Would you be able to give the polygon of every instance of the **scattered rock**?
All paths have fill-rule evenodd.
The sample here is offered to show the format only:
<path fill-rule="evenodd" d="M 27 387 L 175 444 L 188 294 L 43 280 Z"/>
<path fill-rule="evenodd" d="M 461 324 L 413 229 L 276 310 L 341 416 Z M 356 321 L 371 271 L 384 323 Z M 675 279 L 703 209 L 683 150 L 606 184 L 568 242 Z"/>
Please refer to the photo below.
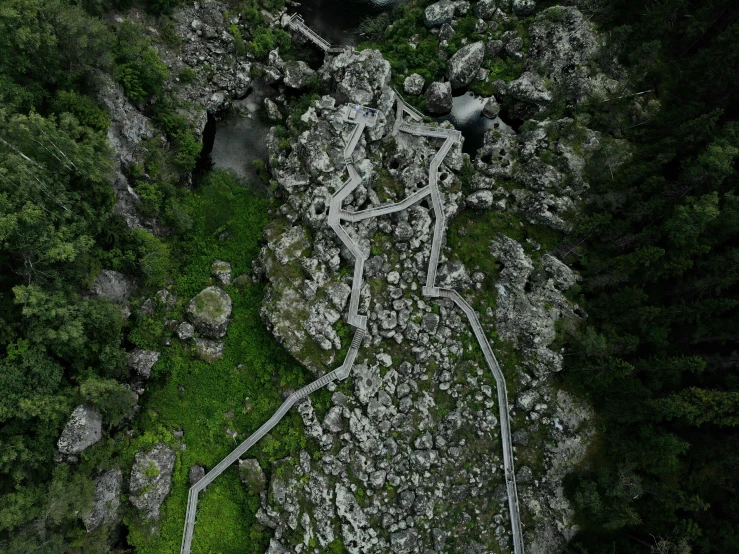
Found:
<path fill-rule="evenodd" d="M 186 340 L 193 337 L 195 330 L 192 324 L 185 322 L 181 322 L 178 326 L 176 331 L 177 335 L 180 340 Z"/>
<path fill-rule="evenodd" d="M 424 25 L 429 28 L 441 26 L 446 23 L 450 23 L 453 18 L 455 10 L 455 3 L 450 0 L 442 0 L 430 5 L 424 10 Z"/>
<path fill-rule="evenodd" d="M 224 352 L 224 343 L 221 341 L 216 341 L 199 338 L 193 338 L 196 354 L 200 359 L 208 363 L 212 363 L 221 359 Z"/>
<path fill-rule="evenodd" d="M 220 338 L 226 335 L 232 307 L 231 299 L 228 294 L 218 287 L 211 286 L 202 291 L 192 299 L 187 308 L 188 317 L 199 333 L 211 338 Z"/>
<path fill-rule="evenodd" d="M 102 437 L 102 417 L 97 408 L 83 405 L 79 405 L 73 411 L 61 434 L 57 445 L 60 452 L 67 455 L 76 455 L 80 453 L 90 446 L 98 442 Z"/>
<path fill-rule="evenodd" d="M 176 457 L 174 452 L 164 444 L 160 443 L 147 453 L 141 451 L 136 454 L 130 477 L 130 490 L 129 499 L 134 506 L 142 511 L 146 519 L 158 518 L 161 505 L 169 493 L 171 486 L 171 477 Z"/>
<path fill-rule="evenodd" d="M 445 114 L 450 112 L 452 107 L 452 87 L 450 82 L 432 82 L 428 87 L 425 93 L 426 104 L 426 108 L 429 113 L 440 115 Z"/>
<path fill-rule="evenodd" d="M 152 351 L 139 349 L 135 349 L 129 353 L 128 358 L 127 365 L 142 377 L 147 378 L 150 376 L 153 367 L 159 359 L 160 353 L 156 351 Z"/>

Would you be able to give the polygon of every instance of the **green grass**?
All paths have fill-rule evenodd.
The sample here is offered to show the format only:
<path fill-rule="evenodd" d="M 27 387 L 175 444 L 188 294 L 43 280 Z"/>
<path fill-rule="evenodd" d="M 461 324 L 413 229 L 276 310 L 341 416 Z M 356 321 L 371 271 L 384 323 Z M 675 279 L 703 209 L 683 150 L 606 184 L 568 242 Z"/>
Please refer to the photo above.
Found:
<path fill-rule="evenodd" d="M 226 338 L 224 358 L 210 365 L 192 357 L 188 344 L 173 340 L 173 345 L 163 351 L 142 403 L 143 409 L 135 427 L 139 434 L 125 446 L 127 458 L 137 450 L 163 440 L 173 446 L 177 454 L 171 493 L 163 505 L 157 533 L 151 534 L 149 525 L 132 514 L 127 517 L 130 531 L 128 541 L 139 554 L 179 553 L 188 489 L 188 470 L 196 462 L 209 470 L 235 447 L 237 442 L 226 434 L 226 428 L 239 432 L 239 443 L 267 420 L 282 402 L 281 392 L 304 385 L 307 381 L 305 370 L 279 345 L 263 325 L 258 312 L 263 293 L 263 285 L 256 283 L 240 289 L 233 286 L 226 289 L 233 301 L 233 319 Z M 215 171 L 206 180 L 205 184 L 188 198 L 187 208 L 194 221 L 193 229 L 172 246 L 178 260 L 184 260 L 171 291 L 186 301 L 211 283 L 210 269 L 212 262 L 219 259 L 231 262 L 235 276 L 246 272 L 257 253 L 267 218 L 267 200 L 241 186 L 227 174 Z M 239 481 L 237 467 L 229 469 L 201 495 L 192 553 L 257 553 L 266 550 L 269 534 L 254 520 L 259 498 Z M 274 461 L 297 452 L 306 445 L 299 416 L 292 412 L 246 456 L 257 458 L 268 477 Z M 175 428 L 185 431 L 182 441 L 176 441 L 171 433 Z"/>

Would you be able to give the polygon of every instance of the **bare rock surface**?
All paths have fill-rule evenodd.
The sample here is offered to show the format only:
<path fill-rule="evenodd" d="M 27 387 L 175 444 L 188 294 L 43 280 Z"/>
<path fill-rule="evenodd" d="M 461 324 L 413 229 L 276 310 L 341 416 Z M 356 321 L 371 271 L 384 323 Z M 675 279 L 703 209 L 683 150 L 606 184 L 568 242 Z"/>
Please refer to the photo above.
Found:
<path fill-rule="evenodd" d="M 71 455 L 75 455 L 79 454 L 87 448 L 98 442 L 102 437 L 102 417 L 98 409 L 93 407 L 83 405 L 79 405 L 73 411 L 62 432 L 57 444 L 59 450 L 62 454 Z"/>
<path fill-rule="evenodd" d="M 158 444 L 152 450 L 145 452 L 141 451 L 136 454 L 130 478 L 129 491 L 130 489 L 129 499 L 134 506 L 141 511 L 146 519 L 155 519 L 159 517 L 160 508 L 171 489 L 171 477 L 175 461 L 175 454 L 170 448 L 163 444 Z"/>
<path fill-rule="evenodd" d="M 114 469 L 106 472 L 95 479 L 95 491 L 93 500 L 93 504 L 89 513 L 85 514 L 82 519 L 87 532 L 92 532 L 101 525 L 105 525 L 113 523 L 117 520 L 121 499 L 120 499 L 122 484 L 122 472 L 118 469 Z"/>
<path fill-rule="evenodd" d="M 198 332 L 209 338 L 222 338 L 226 334 L 232 307 L 232 302 L 230 296 L 220 288 L 212 286 L 203 290 L 191 300 L 187 307 L 188 317 Z"/>
<path fill-rule="evenodd" d="M 129 367 L 142 377 L 147 378 L 150 376 L 153 367 L 159 359 L 160 353 L 156 351 L 152 351 L 140 349 L 136 349 L 129 353 L 127 363 Z"/>

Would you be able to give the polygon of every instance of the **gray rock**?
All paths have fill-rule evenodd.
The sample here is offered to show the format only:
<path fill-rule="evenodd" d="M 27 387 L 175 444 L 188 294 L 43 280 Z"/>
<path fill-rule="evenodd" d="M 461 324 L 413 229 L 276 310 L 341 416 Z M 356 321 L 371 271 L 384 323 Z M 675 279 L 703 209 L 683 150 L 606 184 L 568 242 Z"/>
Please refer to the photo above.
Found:
<path fill-rule="evenodd" d="M 341 407 L 335 406 L 330 408 L 326 415 L 322 424 L 323 428 L 330 432 L 335 433 L 339 432 L 343 429 L 341 413 L 342 411 Z"/>
<path fill-rule="evenodd" d="M 164 444 L 160 443 L 147 453 L 141 451 L 136 454 L 131 474 L 129 499 L 133 505 L 144 513 L 144 517 L 148 519 L 158 518 L 160 507 L 171 490 L 171 477 L 176 457 L 174 452 Z"/>
<path fill-rule="evenodd" d="M 436 333 L 440 319 L 439 315 L 432 312 L 424 315 L 422 319 L 421 324 L 425 331 L 431 334 Z"/>
<path fill-rule="evenodd" d="M 414 73 L 405 78 L 404 83 L 404 89 L 406 93 L 413 95 L 419 95 L 422 93 L 425 82 L 424 78 L 420 74 Z"/>
<path fill-rule="evenodd" d="M 424 11 L 424 25 L 429 28 L 441 26 L 442 24 L 451 22 L 453 18 L 455 10 L 455 3 L 450 0 L 442 0 L 430 5 Z"/>
<path fill-rule="evenodd" d="M 139 349 L 135 349 L 129 353 L 128 358 L 127 365 L 139 375 L 145 378 L 150 376 L 153 367 L 159 359 L 160 353 L 156 351 L 152 351 Z"/>
<path fill-rule="evenodd" d="M 199 338 L 194 338 L 194 343 L 196 355 L 202 360 L 209 363 L 212 363 L 221 359 L 224 351 L 224 343 L 221 341 L 216 341 Z"/>
<path fill-rule="evenodd" d="M 267 117 L 270 121 L 279 121 L 282 119 L 282 115 L 277 105 L 274 101 L 269 98 L 265 98 L 263 102 Z"/>
<path fill-rule="evenodd" d="M 232 307 L 231 299 L 228 294 L 218 287 L 211 286 L 202 291 L 192 299 L 187 308 L 188 317 L 198 331 L 205 336 L 212 338 L 220 338 L 226 335 Z"/>
<path fill-rule="evenodd" d="M 489 59 L 495 58 L 503 50 L 504 44 L 502 40 L 493 39 L 487 42 L 485 50 L 485 57 Z"/>
<path fill-rule="evenodd" d="M 500 111 L 500 106 L 494 96 L 490 96 L 486 101 L 482 112 L 484 116 L 491 119 L 495 119 L 499 115 Z"/>
<path fill-rule="evenodd" d="M 99 297 L 106 298 L 115 304 L 124 304 L 132 293 L 136 290 L 136 284 L 132 279 L 125 275 L 116 271 L 103 269 L 93 282 L 93 293 Z"/>
<path fill-rule="evenodd" d="M 316 72 L 309 67 L 304 61 L 289 61 L 284 64 L 284 82 L 286 86 L 296 89 L 302 89 L 307 85 Z"/>
<path fill-rule="evenodd" d="M 492 18 L 496 11 L 496 0 L 479 0 L 475 6 L 475 14 L 482 19 L 487 20 Z"/>
<path fill-rule="evenodd" d="M 371 49 L 363 50 L 358 52 L 348 49 L 323 65 L 320 73 L 335 84 L 335 98 L 339 103 L 350 102 L 365 105 L 370 105 L 379 101 L 383 92 L 390 83 L 391 72 L 389 63 L 379 51 Z"/>
<path fill-rule="evenodd" d="M 194 329 L 193 325 L 187 322 L 181 322 L 177 328 L 176 332 L 179 339 L 186 340 L 194 336 Z"/>
<path fill-rule="evenodd" d="M 195 484 L 201 480 L 205 475 L 205 471 L 204 467 L 198 464 L 194 464 L 196 465 L 191 466 L 189 470 L 189 482 L 191 486 Z"/>
<path fill-rule="evenodd" d="M 490 209 L 494 203 L 494 195 L 492 191 L 488 190 L 479 190 L 469 195 L 466 199 L 467 205 L 475 209 Z"/>
<path fill-rule="evenodd" d="M 418 531 L 414 528 L 397 531 L 389 536 L 393 553 L 403 554 L 417 551 L 417 546 L 420 538 Z"/>
<path fill-rule="evenodd" d="M 82 520 L 88 533 L 96 529 L 102 524 L 109 524 L 115 522 L 117 518 L 118 509 L 120 505 L 120 499 L 122 480 L 122 471 L 115 469 L 107 472 L 95 479 L 95 490 L 92 506 L 90 512 L 83 516 Z"/>
<path fill-rule="evenodd" d="M 527 390 L 520 393 L 516 401 L 516 403 L 519 407 L 525 411 L 531 411 L 538 400 L 539 400 L 540 396 L 535 390 Z"/>
<path fill-rule="evenodd" d="M 80 453 L 90 446 L 98 442 L 102 437 L 102 417 L 97 408 L 83 405 L 79 405 L 73 411 L 61 434 L 57 445 L 60 452 L 67 455 L 76 455 Z"/>
<path fill-rule="evenodd" d="M 212 263 L 211 268 L 211 272 L 213 276 L 216 280 L 218 284 L 222 286 L 226 286 L 231 284 L 231 273 L 232 271 L 230 263 L 225 261 L 217 260 Z"/>
<path fill-rule="evenodd" d="M 511 3 L 512 9 L 515 15 L 524 17 L 529 15 L 535 11 L 536 5 L 535 0 L 512 0 Z"/>
<path fill-rule="evenodd" d="M 446 75 L 450 82 L 453 88 L 460 88 L 465 87 L 470 84 L 477 74 L 483 61 L 485 53 L 485 45 L 481 42 L 477 42 L 467 45 L 459 49 L 448 61 Z"/>
<path fill-rule="evenodd" d="M 529 483 L 533 481 L 533 472 L 529 467 L 525 466 L 521 466 L 516 474 L 516 480 L 518 483 L 525 484 Z"/>
<path fill-rule="evenodd" d="M 248 487 L 251 492 L 258 494 L 266 489 L 266 477 L 261 467 L 256 459 L 250 458 L 251 459 L 239 460 L 239 473 L 241 481 Z"/>
<path fill-rule="evenodd" d="M 426 104 L 426 108 L 429 113 L 438 115 L 445 114 L 451 111 L 452 105 L 452 87 L 450 82 L 432 82 L 428 87 L 425 93 Z"/>
<path fill-rule="evenodd" d="M 517 79 L 509 83 L 505 89 L 506 94 L 524 102 L 536 104 L 549 104 L 552 100 L 552 94 L 546 87 L 544 79 L 540 76 L 530 71 L 526 71 Z"/>

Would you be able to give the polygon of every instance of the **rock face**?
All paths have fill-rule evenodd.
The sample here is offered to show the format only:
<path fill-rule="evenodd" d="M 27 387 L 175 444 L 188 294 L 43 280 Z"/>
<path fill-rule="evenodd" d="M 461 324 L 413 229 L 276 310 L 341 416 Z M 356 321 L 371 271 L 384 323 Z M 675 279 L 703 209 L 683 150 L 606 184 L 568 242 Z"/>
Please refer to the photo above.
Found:
<path fill-rule="evenodd" d="M 129 499 L 134 506 L 143 512 L 145 519 L 151 519 L 158 518 L 161 505 L 170 491 L 171 485 L 171 477 L 176 457 L 173 451 L 164 444 L 159 444 L 148 452 L 137 452 L 130 478 L 130 492 Z"/>
<path fill-rule="evenodd" d="M 442 115 L 450 112 L 452 107 L 452 88 L 450 82 L 432 82 L 427 89 L 425 95 L 427 111 L 432 114 Z"/>
<path fill-rule="evenodd" d="M 192 299 L 187 308 L 188 317 L 198 332 L 210 338 L 222 338 L 226 334 L 231 313 L 232 305 L 230 296 L 221 289 L 217 287 L 207 287 Z"/>
<path fill-rule="evenodd" d="M 125 275 L 116 271 L 103 269 L 93 282 L 93 293 L 99 297 L 106 298 L 115 304 L 123 304 L 127 301 L 129 297 L 137 288 L 135 283 L 132 279 Z"/>
<path fill-rule="evenodd" d="M 284 64 L 284 77 L 283 81 L 287 87 L 295 89 L 300 89 L 304 88 L 315 74 L 315 71 L 310 68 L 304 61 L 289 61 Z"/>
<path fill-rule="evenodd" d="M 159 359 L 160 353 L 155 351 L 151 351 L 139 349 L 136 349 L 129 353 L 127 364 L 132 369 L 139 375 L 145 378 L 150 376 L 153 367 Z"/>
<path fill-rule="evenodd" d="M 220 341 L 216 341 L 199 338 L 193 338 L 196 355 L 202 360 L 209 363 L 212 363 L 221 359 L 224 352 L 224 343 Z"/>
<path fill-rule="evenodd" d="M 422 93 L 424 84 L 425 83 L 424 79 L 420 74 L 414 73 L 405 78 L 404 83 L 404 89 L 406 93 L 413 95 L 419 95 Z"/>
<path fill-rule="evenodd" d="M 266 479 L 265 475 L 256 459 L 250 458 L 252 459 L 239 460 L 239 472 L 241 480 L 249 489 L 252 493 L 257 494 L 266 489 Z"/>
<path fill-rule="evenodd" d="M 453 88 L 459 88 L 466 87 L 476 76 L 482 64 L 485 53 L 485 46 L 483 42 L 477 42 L 465 46 L 460 49 L 449 59 L 447 67 L 447 76 Z"/>
<path fill-rule="evenodd" d="M 83 522 L 87 531 L 90 532 L 96 529 L 101 525 L 106 525 L 116 521 L 119 507 L 122 482 L 122 471 L 115 469 L 107 472 L 95 479 L 95 491 L 91 511 L 83 517 Z"/>
<path fill-rule="evenodd" d="M 80 453 L 90 446 L 98 442 L 102 437 L 102 417 L 100 413 L 96 408 L 83 405 L 75 407 L 72 413 L 62 432 L 57 445 L 60 452 L 67 455 L 76 455 Z"/>
<path fill-rule="evenodd" d="M 442 0 L 430 5 L 424 10 L 424 24 L 429 28 L 441 26 L 446 23 L 450 23 L 454 15 L 456 3 L 450 0 Z"/>

